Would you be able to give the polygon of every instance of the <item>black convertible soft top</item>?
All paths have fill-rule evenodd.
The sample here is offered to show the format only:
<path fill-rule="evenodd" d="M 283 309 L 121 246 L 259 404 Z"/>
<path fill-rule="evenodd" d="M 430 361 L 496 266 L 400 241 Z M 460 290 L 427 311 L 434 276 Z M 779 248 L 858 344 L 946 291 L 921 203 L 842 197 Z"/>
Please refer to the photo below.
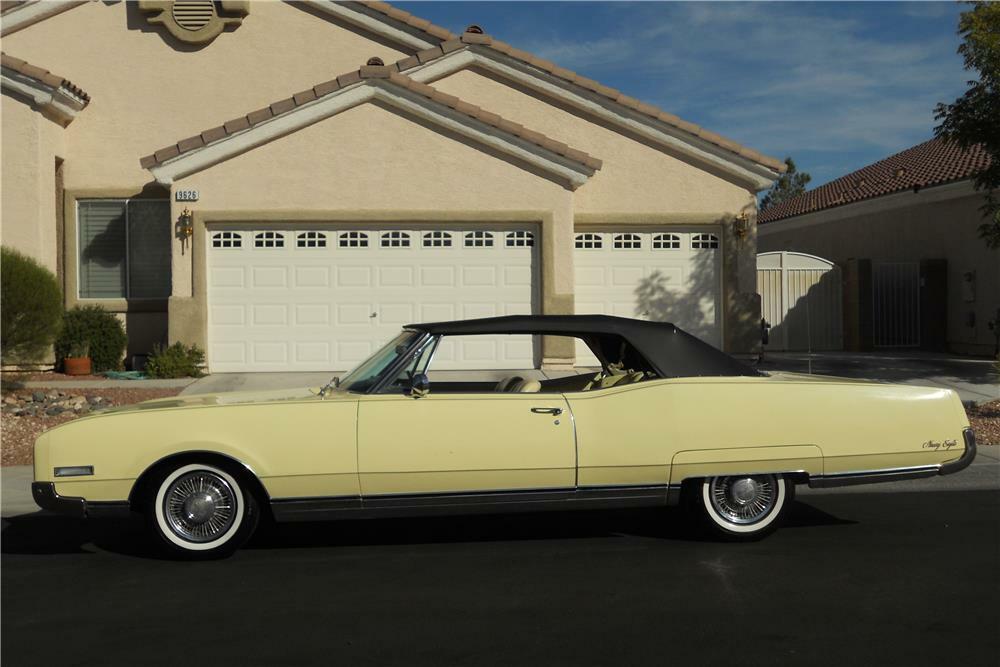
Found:
<path fill-rule="evenodd" d="M 757 371 L 670 323 L 654 322 L 602 315 L 517 315 L 500 317 L 407 325 L 405 328 L 440 335 L 532 334 L 539 335 L 571 336 L 584 339 L 598 357 L 607 361 L 625 362 L 626 367 L 637 367 L 626 359 L 628 346 L 632 346 L 661 377 L 722 376 L 760 376 Z"/>

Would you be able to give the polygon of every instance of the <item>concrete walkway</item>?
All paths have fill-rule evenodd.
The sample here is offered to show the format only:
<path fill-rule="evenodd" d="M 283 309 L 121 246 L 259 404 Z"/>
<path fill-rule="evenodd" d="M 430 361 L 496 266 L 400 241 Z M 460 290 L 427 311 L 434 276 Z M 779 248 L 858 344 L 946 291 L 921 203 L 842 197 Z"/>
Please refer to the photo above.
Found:
<path fill-rule="evenodd" d="M 953 475 L 926 479 L 825 489 L 811 489 L 803 485 L 798 486 L 796 491 L 800 496 L 845 493 L 869 493 L 1000 490 L 1000 446 L 981 446 L 972 465 L 965 470 Z M 0 485 L 0 516 L 7 518 L 40 511 L 31 496 L 30 485 L 33 479 L 33 466 L 10 466 L 2 468 L 2 479 Z"/>
<path fill-rule="evenodd" d="M 764 361 L 756 367 L 764 371 L 783 371 L 866 379 L 914 385 L 945 387 L 957 391 L 963 401 L 982 402 L 1000 399 L 1000 380 L 993 360 L 964 357 L 953 355 L 907 351 L 900 354 L 828 352 L 816 353 L 766 352 Z"/>

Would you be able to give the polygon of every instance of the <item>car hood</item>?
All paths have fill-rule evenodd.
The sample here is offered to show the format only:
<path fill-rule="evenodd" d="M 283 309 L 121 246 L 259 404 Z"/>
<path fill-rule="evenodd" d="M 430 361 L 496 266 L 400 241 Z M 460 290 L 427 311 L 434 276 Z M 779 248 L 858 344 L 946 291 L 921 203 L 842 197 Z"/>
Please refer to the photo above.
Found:
<path fill-rule="evenodd" d="M 319 395 L 320 387 L 260 391 L 232 392 L 210 394 L 197 394 L 148 400 L 140 403 L 111 408 L 95 414 L 116 414 L 149 410 L 191 407 L 224 406 L 271 403 L 285 401 L 320 400 L 332 400 L 346 397 L 347 393 L 343 391 L 331 391 L 324 398 Z"/>

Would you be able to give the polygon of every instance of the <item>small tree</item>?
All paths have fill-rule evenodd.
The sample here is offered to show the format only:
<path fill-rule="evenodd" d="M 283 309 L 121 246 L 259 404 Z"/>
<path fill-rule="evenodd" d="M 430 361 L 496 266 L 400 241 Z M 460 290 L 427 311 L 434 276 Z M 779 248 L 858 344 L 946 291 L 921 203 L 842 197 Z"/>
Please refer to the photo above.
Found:
<path fill-rule="evenodd" d="M 88 349 L 94 371 L 119 370 L 122 366 L 127 340 L 123 325 L 115 315 L 98 306 L 75 307 L 64 314 L 62 331 L 55 344 L 56 356 L 60 360 L 75 353 L 84 346 Z"/>
<path fill-rule="evenodd" d="M 5 365 L 38 363 L 44 361 L 60 328 L 63 307 L 61 291 L 56 276 L 33 259 L 13 249 L 2 247 L 0 251 L 0 357 Z"/>
<path fill-rule="evenodd" d="M 760 207 L 761 211 L 793 198 L 805 192 L 806 186 L 811 180 L 811 176 L 805 172 L 798 172 L 795 164 L 791 157 L 785 157 L 786 170 L 774 183 L 761 200 Z"/>
<path fill-rule="evenodd" d="M 979 228 L 980 235 L 990 248 L 1000 248 L 1000 198 L 996 195 L 1000 184 L 1000 2 L 973 2 L 971 10 L 961 13 L 958 32 L 964 40 L 957 50 L 963 56 L 965 68 L 979 72 L 979 80 L 968 81 L 968 90 L 953 103 L 937 105 L 935 116 L 942 123 L 934 129 L 937 136 L 956 143 L 965 150 L 981 144 L 991 159 L 991 163 L 974 177 L 975 186 L 987 196 L 982 210 L 987 219 Z"/>

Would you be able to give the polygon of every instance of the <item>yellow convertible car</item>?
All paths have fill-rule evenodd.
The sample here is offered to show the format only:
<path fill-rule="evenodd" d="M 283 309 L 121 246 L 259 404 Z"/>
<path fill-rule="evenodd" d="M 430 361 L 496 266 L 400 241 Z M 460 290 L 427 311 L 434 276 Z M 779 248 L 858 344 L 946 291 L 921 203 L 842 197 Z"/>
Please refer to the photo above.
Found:
<path fill-rule="evenodd" d="M 172 552 L 193 558 L 231 554 L 253 533 L 262 512 L 279 521 L 668 505 L 684 501 L 720 537 L 754 539 L 774 529 L 792 500 L 795 485 L 832 486 L 953 474 L 972 463 L 976 443 L 960 399 L 950 390 L 795 374 L 758 372 L 669 324 L 602 316 L 511 316 L 410 326 L 345 377 L 322 388 L 297 392 L 235 393 L 154 400 L 78 419 L 44 433 L 36 440 L 33 496 L 42 508 L 90 517 L 132 512 L 143 513 L 156 540 Z M 520 376 L 480 382 L 464 378 L 428 377 L 436 355 L 453 357 L 458 339 L 503 346 L 510 337 L 532 338 L 543 335 L 573 337 L 585 343 L 601 365 L 600 370 L 540 381 Z"/>

